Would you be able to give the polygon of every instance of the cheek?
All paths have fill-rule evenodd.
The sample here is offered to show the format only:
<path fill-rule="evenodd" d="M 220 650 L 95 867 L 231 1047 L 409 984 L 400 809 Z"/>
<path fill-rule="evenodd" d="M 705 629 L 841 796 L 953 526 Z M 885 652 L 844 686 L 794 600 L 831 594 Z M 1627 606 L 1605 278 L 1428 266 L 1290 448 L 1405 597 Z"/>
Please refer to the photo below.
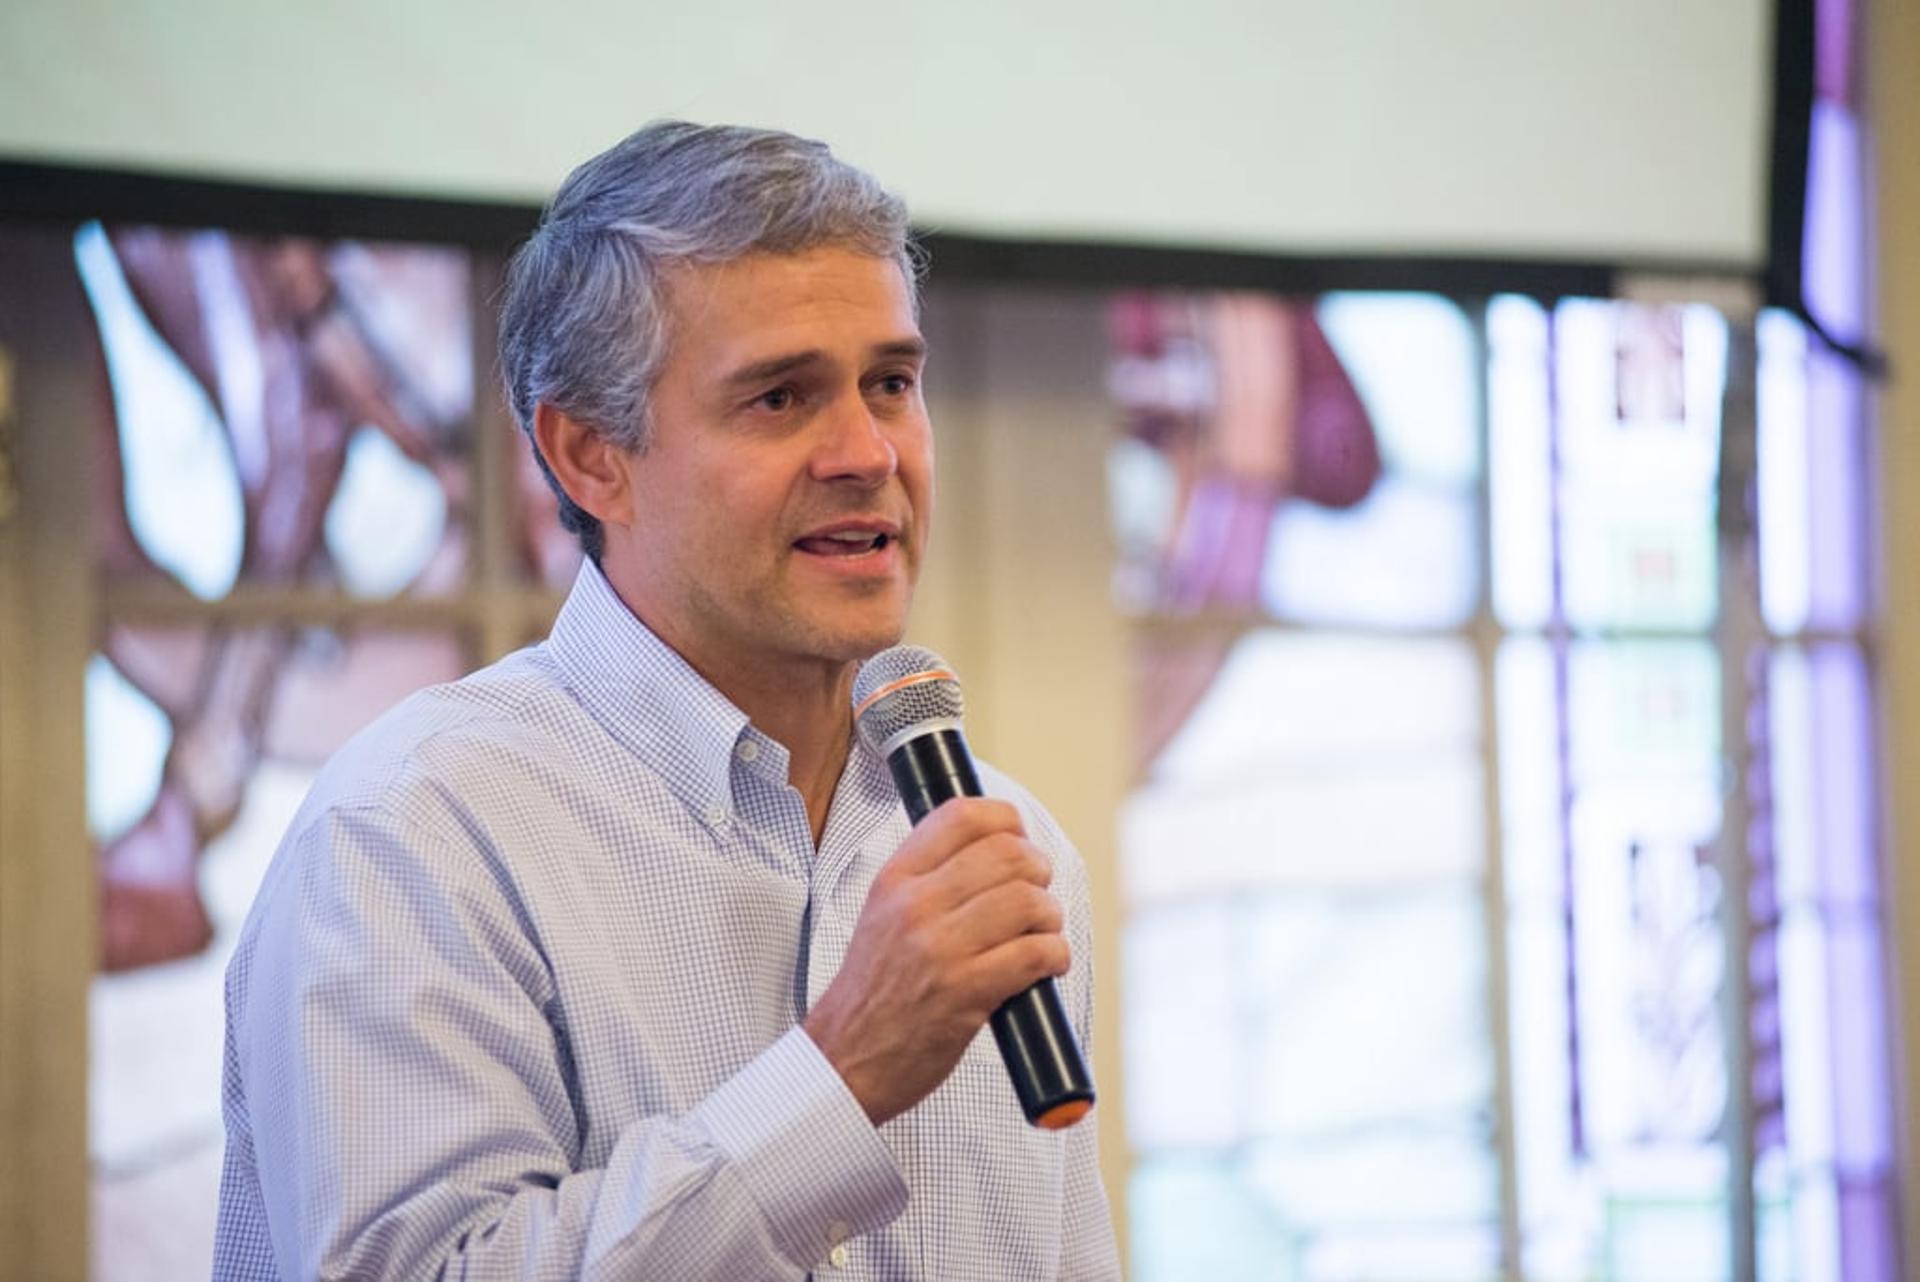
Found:
<path fill-rule="evenodd" d="M 787 515 L 792 488 L 786 471 L 766 465 L 766 460 L 743 456 L 703 469 L 699 476 L 688 478 L 679 505 L 689 527 L 700 530 L 703 540 L 741 545 L 781 542 L 781 532 L 788 528 Z"/>
<path fill-rule="evenodd" d="M 910 499 L 914 506 L 916 521 L 924 531 L 931 519 L 936 492 L 934 450 L 931 436 L 927 435 L 912 451 L 903 451 L 900 457 L 900 471 Z"/>
<path fill-rule="evenodd" d="M 910 487 L 930 492 L 935 458 L 935 439 L 929 422 L 923 414 L 912 416 L 912 421 L 902 423 L 890 436 L 900 474 Z"/>

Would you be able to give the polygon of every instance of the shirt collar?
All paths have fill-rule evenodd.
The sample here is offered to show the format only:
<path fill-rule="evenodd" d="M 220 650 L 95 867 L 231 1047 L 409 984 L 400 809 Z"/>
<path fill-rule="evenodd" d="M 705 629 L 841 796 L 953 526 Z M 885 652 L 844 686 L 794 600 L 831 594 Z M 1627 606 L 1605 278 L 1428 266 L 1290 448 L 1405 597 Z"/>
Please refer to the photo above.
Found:
<path fill-rule="evenodd" d="M 752 726 L 746 716 L 631 611 L 590 558 L 585 559 L 546 643 L 574 696 L 608 732 L 664 778 L 672 790 L 712 829 L 726 829 L 733 809 L 732 770 L 752 770 L 778 786 L 787 784 L 790 756 L 786 747 Z M 899 804 L 888 767 L 855 736 L 840 788 L 852 787 L 861 813 L 886 812 Z"/>
<path fill-rule="evenodd" d="M 573 587 L 550 632 L 547 646 L 575 697 L 608 732 L 664 777 L 671 789 L 711 826 L 723 827 L 732 804 L 731 772 L 739 744 L 754 741 L 754 769 L 775 770 L 785 782 L 787 750 L 750 726 L 748 718 L 630 610 L 590 558 L 584 560 Z"/>

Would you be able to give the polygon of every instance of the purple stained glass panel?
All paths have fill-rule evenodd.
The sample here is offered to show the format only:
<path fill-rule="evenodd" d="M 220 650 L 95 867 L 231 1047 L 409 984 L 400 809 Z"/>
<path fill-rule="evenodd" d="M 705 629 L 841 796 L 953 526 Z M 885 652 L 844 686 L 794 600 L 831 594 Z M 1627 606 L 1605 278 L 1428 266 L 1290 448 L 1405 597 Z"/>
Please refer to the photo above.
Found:
<path fill-rule="evenodd" d="M 1161 294 L 1126 295 L 1112 304 L 1109 385 L 1121 413 L 1122 435 L 1109 462 L 1110 504 L 1121 555 L 1114 584 L 1121 607 L 1137 612 L 1263 611 L 1299 621 L 1405 627 L 1461 624 L 1472 612 L 1478 587 L 1474 482 L 1479 470 L 1473 333 L 1457 304 L 1432 296 L 1390 295 L 1291 300 L 1262 294 Z"/>
<path fill-rule="evenodd" d="M 167 731 L 140 750 L 159 753 L 149 788 L 124 829 L 101 833 L 101 928 L 108 972 L 95 980 L 90 996 L 89 1144 L 93 1168 L 94 1276 L 99 1279 L 206 1276 L 211 1256 L 220 1146 L 221 979 L 229 954 L 274 850 L 324 758 L 380 711 L 419 686 L 456 677 L 468 663 L 460 639 L 445 632 L 338 632 L 282 626 L 232 630 L 209 625 L 159 628 L 110 625 L 89 686 L 88 735 L 114 757 L 156 716 Z"/>
<path fill-rule="evenodd" d="M 1830 44 L 1853 36 L 1851 4 L 1824 0 L 1816 6 L 1823 47 L 1819 50 L 1821 81 L 1810 119 L 1803 273 L 1808 310 L 1835 334 L 1849 339 L 1866 334 L 1869 323 L 1870 276 L 1868 270 L 1866 148 L 1850 78 L 1832 70 L 1852 62 L 1854 50 Z M 1811 522 L 1808 555 L 1811 567 L 1810 626 L 1837 629 L 1857 627 L 1865 620 L 1869 582 L 1866 529 L 1867 500 L 1863 448 L 1866 414 L 1865 387 L 1856 368 L 1826 347 L 1815 345 L 1808 356 L 1808 433 L 1813 446 L 1806 459 Z"/>
<path fill-rule="evenodd" d="M 1796 983 L 1803 999 L 1786 1008 L 1788 1041 L 1802 1049 L 1787 1062 L 1804 1073 L 1787 1075 L 1788 1147 L 1801 1180 L 1792 1190 L 1796 1255 L 1810 1278 L 1836 1277 L 1851 1282 L 1892 1282 L 1899 1276 L 1893 1143 L 1898 1126 L 1889 1031 L 1888 950 L 1883 928 L 1870 680 L 1864 649 L 1845 640 L 1778 654 L 1774 670 L 1796 674 L 1802 691 L 1791 718 L 1774 717 L 1776 784 L 1800 787 L 1799 821 L 1781 837 L 1798 842 L 1798 916 L 1806 971 Z M 1870 332 L 1869 198 L 1872 185 L 1861 119 L 1859 12 L 1854 0 L 1817 0 L 1816 96 L 1811 115 L 1803 273 L 1809 310 L 1834 334 L 1851 340 Z M 1868 534 L 1867 389 L 1857 369 L 1823 345 L 1809 342 L 1805 366 L 1807 628 L 1842 633 L 1859 632 L 1870 616 L 1875 575 Z M 1771 516 L 1763 504 L 1760 515 L 1763 551 Z"/>
<path fill-rule="evenodd" d="M 1902 1273 L 1897 1249 L 1900 1210 L 1891 1176 L 1873 1180 L 1843 1182 L 1839 1192 L 1840 1276 L 1846 1282 L 1899 1282 Z"/>
<path fill-rule="evenodd" d="M 1881 901 L 1873 762 L 1871 698 L 1864 654 L 1853 644 L 1822 644 L 1810 650 L 1812 704 L 1815 715 L 1810 730 L 1813 753 L 1815 797 L 1819 815 L 1819 882 L 1821 901 L 1835 908 L 1874 913 Z"/>
<path fill-rule="evenodd" d="M 220 598 L 238 583 L 334 586 L 357 598 L 457 591 L 466 576 L 473 376 L 470 264 L 464 252 L 446 248 L 237 236 L 225 232 L 89 225 L 75 234 L 75 267 L 92 303 L 108 377 L 112 414 L 94 433 L 114 494 L 97 508 L 95 539 L 106 574 L 122 581 L 175 581 L 201 598 Z"/>
<path fill-rule="evenodd" d="M 1866 394 L 1858 372 L 1829 350 L 1813 350 L 1808 356 L 1806 489 L 1807 493 L 1808 627 L 1830 630 L 1853 630 L 1864 625 L 1868 599 L 1869 563 L 1864 553 L 1867 503 L 1867 474 L 1863 444 L 1866 419 Z"/>
<path fill-rule="evenodd" d="M 1892 1085 L 1887 1070 L 1892 1060 L 1884 1001 L 1884 940 L 1876 922 L 1840 920 L 1829 926 L 1830 987 L 1834 1102 L 1837 1108 L 1835 1158 L 1844 1181 L 1865 1183 L 1886 1178 L 1893 1155 L 1896 1127 Z"/>

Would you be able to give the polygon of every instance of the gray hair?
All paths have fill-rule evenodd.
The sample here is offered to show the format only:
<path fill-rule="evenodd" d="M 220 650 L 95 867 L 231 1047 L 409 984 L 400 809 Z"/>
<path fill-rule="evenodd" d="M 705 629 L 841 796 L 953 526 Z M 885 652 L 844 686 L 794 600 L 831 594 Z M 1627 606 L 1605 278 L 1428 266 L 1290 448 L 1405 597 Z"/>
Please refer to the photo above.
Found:
<path fill-rule="evenodd" d="M 905 204 L 866 173 L 836 159 L 825 144 L 778 131 L 655 121 L 574 170 L 557 192 L 534 233 L 508 265 L 499 331 L 500 365 L 512 410 L 559 502 L 561 524 L 576 535 L 587 555 L 599 560 L 605 539 L 599 521 L 573 503 L 558 483 L 534 436 L 535 408 L 544 401 L 626 449 L 644 451 L 650 435 L 648 398 L 668 346 L 666 306 L 660 284 L 663 269 L 683 263 L 721 263 L 754 253 L 793 254 L 831 244 L 899 262 L 910 289 L 917 287 L 919 254 L 910 239 Z"/>

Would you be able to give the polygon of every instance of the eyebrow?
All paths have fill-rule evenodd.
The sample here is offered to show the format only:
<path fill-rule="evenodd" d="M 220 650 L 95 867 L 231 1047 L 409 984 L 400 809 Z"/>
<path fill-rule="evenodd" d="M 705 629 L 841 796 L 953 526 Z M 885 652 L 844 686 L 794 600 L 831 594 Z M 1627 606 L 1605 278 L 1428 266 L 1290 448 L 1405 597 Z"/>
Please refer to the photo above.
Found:
<path fill-rule="evenodd" d="M 723 381 L 729 387 L 755 384 L 776 379 L 803 367 L 826 361 L 826 353 L 820 349 L 808 349 L 803 351 L 775 357 L 743 366 L 726 375 Z M 914 338 L 897 340 L 877 345 L 871 351 L 871 359 L 887 359 L 902 358 L 920 360 L 925 358 L 928 348 L 924 338 Z"/>

